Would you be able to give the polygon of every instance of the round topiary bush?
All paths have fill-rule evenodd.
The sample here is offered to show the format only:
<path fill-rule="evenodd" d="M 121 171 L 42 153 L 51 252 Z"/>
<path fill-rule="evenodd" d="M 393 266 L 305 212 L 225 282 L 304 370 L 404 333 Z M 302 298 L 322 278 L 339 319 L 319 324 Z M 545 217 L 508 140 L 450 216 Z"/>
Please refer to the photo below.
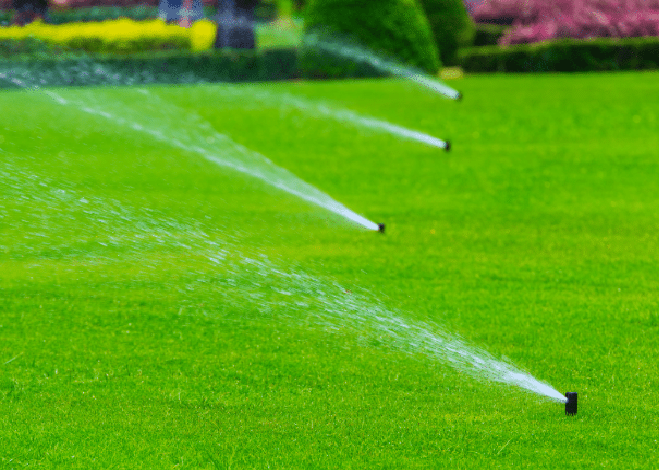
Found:
<path fill-rule="evenodd" d="M 466 9 L 463 0 L 419 0 L 425 12 L 434 36 L 443 62 L 448 65 L 455 65 L 459 62 L 458 57 L 458 48 L 471 46 L 474 40 L 475 28 L 474 24 Z"/>
<path fill-rule="evenodd" d="M 373 64 L 379 59 L 367 60 L 372 57 L 386 58 L 419 68 L 428 73 L 436 73 L 440 66 L 439 54 L 428 22 L 422 9 L 415 0 L 311 0 L 305 9 L 305 38 L 301 52 L 300 68 L 305 77 L 316 78 L 358 76 L 367 76 L 386 72 Z"/>

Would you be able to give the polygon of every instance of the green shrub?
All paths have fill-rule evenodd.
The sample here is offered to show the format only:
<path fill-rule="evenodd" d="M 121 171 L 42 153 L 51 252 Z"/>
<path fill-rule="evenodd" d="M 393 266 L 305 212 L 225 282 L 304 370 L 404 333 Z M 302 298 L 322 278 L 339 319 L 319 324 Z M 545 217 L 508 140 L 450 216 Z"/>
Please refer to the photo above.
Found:
<path fill-rule="evenodd" d="M 415 0 L 311 0 L 305 11 L 305 38 L 301 52 L 300 68 L 304 76 L 318 78 L 373 75 L 378 73 L 373 66 L 340 55 L 318 46 L 324 44 L 332 44 L 334 50 L 343 46 L 350 47 L 352 51 L 361 50 L 358 54 L 367 55 L 370 50 L 373 54 L 419 68 L 429 73 L 436 73 L 440 67 L 439 55 L 429 26 L 423 11 Z"/>
<path fill-rule="evenodd" d="M 466 72 L 570 72 L 593 71 L 630 70 L 659 69 L 659 38 L 655 37 L 640 38 L 579 40 L 573 39 L 519 45 L 506 47 L 490 46 L 466 49 L 460 52 L 460 62 Z"/>
<path fill-rule="evenodd" d="M 458 61 L 458 48 L 467 47 L 473 45 L 474 35 L 475 29 L 474 24 L 466 10 L 463 0 L 419 0 L 425 12 L 436 41 L 440 56 L 444 64 L 451 65 L 457 65 Z"/>
<path fill-rule="evenodd" d="M 308 2 L 307 0 L 293 0 L 293 3 L 295 11 L 299 13 L 300 12 L 305 9 L 306 6 Z"/>
<path fill-rule="evenodd" d="M 48 57 L 35 49 L 30 54 L 26 53 L 6 59 L 0 59 L 0 89 L 34 85 L 43 86 L 87 86 L 110 85 L 114 86 L 156 83 L 172 84 L 183 83 L 239 82 L 289 80 L 299 78 L 296 67 L 297 55 L 294 49 L 273 49 L 260 53 L 252 51 L 229 51 L 215 50 L 198 53 L 185 50 L 124 54 L 90 54 L 82 56 L 71 52 L 62 52 L 56 56 L 52 54 Z"/>
<path fill-rule="evenodd" d="M 30 37 L 21 41 L 17 41 L 5 39 L 0 39 L 0 58 L 30 57 L 35 59 L 44 58 L 49 58 L 56 54 L 61 54 L 61 48 L 54 47 L 46 42 Z"/>
<path fill-rule="evenodd" d="M 8 10 L 0 10 L 0 27 L 8 26 L 11 24 L 13 16 L 13 12 L 12 12 Z"/>
<path fill-rule="evenodd" d="M 273 21 L 277 19 L 278 13 L 278 4 L 276 0 L 263 0 L 256 5 L 255 10 L 255 17 L 262 21 Z"/>
<path fill-rule="evenodd" d="M 509 26 L 505 26 L 493 24 L 489 24 L 477 23 L 475 26 L 475 35 L 473 43 L 473 46 L 482 46 L 497 45 L 500 39 L 505 33 Z"/>

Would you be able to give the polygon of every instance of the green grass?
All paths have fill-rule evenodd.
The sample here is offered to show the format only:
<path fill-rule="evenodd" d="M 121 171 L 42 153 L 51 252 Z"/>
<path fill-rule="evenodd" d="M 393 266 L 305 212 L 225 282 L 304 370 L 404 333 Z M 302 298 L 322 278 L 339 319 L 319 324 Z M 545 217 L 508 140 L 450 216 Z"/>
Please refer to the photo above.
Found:
<path fill-rule="evenodd" d="M 199 121 L 262 154 L 366 217 L 388 223 L 386 236 L 365 231 L 324 210 L 113 121 L 54 103 L 42 93 L 0 91 L 0 467 L 143 468 L 654 468 L 659 460 L 658 338 L 659 240 L 659 102 L 656 73 L 469 77 L 453 84 L 465 93 L 464 103 L 451 102 L 402 81 L 375 81 L 246 85 L 234 98 L 224 85 L 150 88 L 147 96 L 134 89 L 65 89 L 57 93 L 180 138 L 208 138 Z M 296 284 L 270 271 L 264 277 L 240 259 L 263 259 L 283 272 L 303 273 L 339 309 L 355 298 L 359 305 L 382 303 L 412 321 L 436 321 L 497 356 L 504 356 L 562 391 L 579 391 L 579 415 L 565 418 L 562 406 L 502 385 L 478 382 L 420 354 L 406 354 L 367 324 L 362 329 L 336 315 L 325 325 L 316 321 L 322 307 L 313 294 L 281 294 Z M 263 88 L 344 107 L 453 141 L 451 154 L 412 142 L 246 98 L 250 91 Z"/>

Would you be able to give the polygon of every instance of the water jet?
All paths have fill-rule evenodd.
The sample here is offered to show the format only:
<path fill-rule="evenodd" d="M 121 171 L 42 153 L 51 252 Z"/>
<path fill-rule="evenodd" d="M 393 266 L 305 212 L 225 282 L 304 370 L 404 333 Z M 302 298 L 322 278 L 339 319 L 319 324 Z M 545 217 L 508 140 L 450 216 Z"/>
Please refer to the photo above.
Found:
<path fill-rule="evenodd" d="M 443 95 L 453 100 L 458 100 L 462 99 L 462 93 L 441 82 L 435 77 L 429 75 L 423 71 L 402 64 L 394 60 L 379 56 L 373 51 L 367 48 L 349 41 L 339 39 L 340 35 L 325 30 L 324 34 L 315 33 L 307 34 L 304 39 L 304 46 L 308 47 L 317 51 L 323 51 L 339 57 L 343 57 L 357 62 L 367 64 L 383 73 L 408 80 L 439 94 Z"/>

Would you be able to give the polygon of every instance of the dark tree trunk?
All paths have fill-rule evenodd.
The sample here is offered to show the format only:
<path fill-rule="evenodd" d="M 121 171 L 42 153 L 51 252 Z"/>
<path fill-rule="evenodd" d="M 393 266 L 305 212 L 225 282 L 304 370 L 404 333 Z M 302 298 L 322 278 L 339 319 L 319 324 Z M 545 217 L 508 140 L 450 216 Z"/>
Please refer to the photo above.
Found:
<path fill-rule="evenodd" d="M 216 19 L 218 26 L 215 48 L 221 48 L 250 49 L 255 49 L 254 10 L 257 2 L 254 0 L 218 0 L 218 13 Z"/>

